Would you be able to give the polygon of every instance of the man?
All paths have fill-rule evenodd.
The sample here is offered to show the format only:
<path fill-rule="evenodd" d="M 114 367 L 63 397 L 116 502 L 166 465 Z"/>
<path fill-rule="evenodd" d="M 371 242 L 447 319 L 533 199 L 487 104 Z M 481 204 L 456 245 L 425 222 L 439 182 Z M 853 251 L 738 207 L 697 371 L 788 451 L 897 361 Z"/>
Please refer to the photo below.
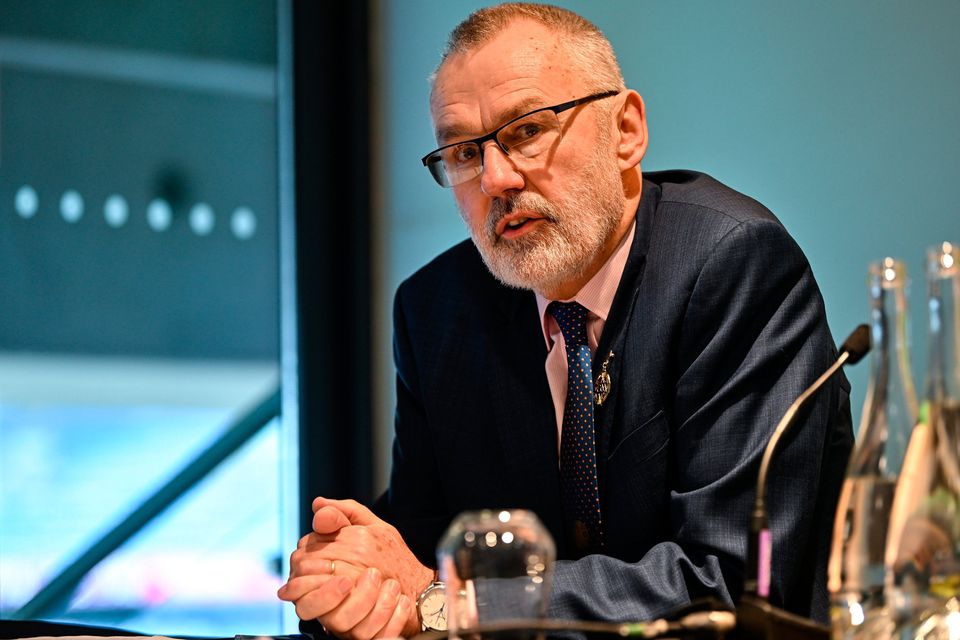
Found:
<path fill-rule="evenodd" d="M 291 579 L 279 592 L 304 620 L 317 620 L 334 634 L 355 639 L 417 633 L 422 627 L 415 604 L 434 579 L 434 547 L 449 521 L 464 509 L 523 507 L 535 511 L 552 533 L 559 548 L 549 615 L 605 621 L 653 618 L 703 595 L 734 602 L 742 589 L 750 508 L 762 450 L 785 408 L 836 358 L 820 295 L 804 256 L 773 215 L 761 205 L 701 174 L 689 172 L 640 173 L 648 141 L 644 103 L 639 94 L 626 89 L 610 45 L 594 25 L 565 10 L 539 5 L 511 4 L 478 11 L 455 29 L 433 82 L 430 106 L 440 148 L 423 159 L 439 184 L 449 186 L 473 238 L 438 257 L 400 287 L 394 306 L 398 398 L 393 470 L 389 489 L 372 512 L 352 501 L 315 500 L 314 530 L 291 556 Z M 768 490 L 775 554 L 770 598 L 775 604 L 822 619 L 827 611 L 824 577 L 830 522 L 852 439 L 846 381 L 826 387 L 784 446 Z"/>

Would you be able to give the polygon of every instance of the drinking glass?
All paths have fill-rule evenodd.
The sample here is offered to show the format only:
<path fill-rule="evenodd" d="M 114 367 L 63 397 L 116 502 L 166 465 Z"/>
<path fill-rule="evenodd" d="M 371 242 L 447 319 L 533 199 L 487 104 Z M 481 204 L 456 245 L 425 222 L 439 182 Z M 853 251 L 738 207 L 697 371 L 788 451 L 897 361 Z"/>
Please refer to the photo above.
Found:
<path fill-rule="evenodd" d="M 515 509 L 511 510 L 489 510 L 461 513 L 451 524 L 437 548 L 437 555 L 440 578 L 446 585 L 448 615 L 447 622 L 450 636 L 456 638 L 461 630 L 512 621 L 534 621 L 542 619 L 546 613 L 556 552 L 553 539 L 533 512 Z M 514 637 L 534 634 L 514 633 Z"/>

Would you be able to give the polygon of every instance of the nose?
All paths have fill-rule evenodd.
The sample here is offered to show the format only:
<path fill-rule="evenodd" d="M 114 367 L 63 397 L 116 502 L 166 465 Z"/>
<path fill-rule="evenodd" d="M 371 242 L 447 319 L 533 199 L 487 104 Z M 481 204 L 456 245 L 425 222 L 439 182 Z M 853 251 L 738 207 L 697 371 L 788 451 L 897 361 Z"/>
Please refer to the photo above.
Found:
<path fill-rule="evenodd" d="M 510 190 L 522 189 L 524 185 L 523 175 L 519 172 L 513 162 L 495 142 L 491 141 L 483 147 L 483 166 L 480 185 L 483 193 L 490 197 L 497 197 Z"/>

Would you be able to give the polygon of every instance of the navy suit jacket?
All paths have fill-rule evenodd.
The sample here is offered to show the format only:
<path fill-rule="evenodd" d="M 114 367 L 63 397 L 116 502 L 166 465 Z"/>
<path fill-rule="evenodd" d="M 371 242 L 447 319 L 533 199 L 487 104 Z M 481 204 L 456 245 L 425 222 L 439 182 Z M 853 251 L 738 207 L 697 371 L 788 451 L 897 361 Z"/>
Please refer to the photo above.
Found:
<path fill-rule="evenodd" d="M 764 206 L 702 174 L 677 171 L 645 174 L 632 249 L 594 360 L 595 375 L 609 352 L 612 393 L 596 415 L 597 455 L 605 544 L 603 554 L 578 558 L 564 532 L 558 470 L 557 424 L 544 367 L 546 351 L 533 292 L 508 288 L 494 279 L 469 240 L 445 252 L 402 284 L 395 299 L 396 418 L 391 483 L 375 509 L 398 528 L 420 560 L 435 567 L 435 546 L 449 522 L 461 511 L 485 508 L 525 508 L 535 511 L 555 538 L 559 549 L 550 612 L 553 616 L 614 621 L 652 618 L 704 595 L 735 602 L 742 588 L 749 517 L 762 450 L 785 409 L 836 357 L 821 297 L 806 258 L 775 217 Z M 771 601 L 798 613 L 826 619 L 825 570 L 835 505 L 852 441 L 848 386 L 842 376 L 826 386 L 783 444 L 767 489 L 774 549 Z"/>

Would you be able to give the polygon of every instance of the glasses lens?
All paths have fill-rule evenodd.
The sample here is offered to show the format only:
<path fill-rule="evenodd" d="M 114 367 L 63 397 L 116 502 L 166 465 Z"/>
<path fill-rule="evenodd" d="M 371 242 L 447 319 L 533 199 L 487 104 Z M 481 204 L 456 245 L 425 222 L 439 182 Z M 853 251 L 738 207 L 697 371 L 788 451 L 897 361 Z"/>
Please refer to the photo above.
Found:
<path fill-rule="evenodd" d="M 558 143 L 561 138 L 561 126 L 556 113 L 548 108 L 525 116 L 518 120 L 507 125 L 496 134 L 498 146 L 509 154 L 515 152 L 522 157 L 531 158 L 543 153 Z M 438 150 L 427 158 L 426 164 L 437 183 L 444 187 L 452 187 L 472 179 L 480 175 L 482 171 L 482 148 L 475 142 L 465 142 Z"/>
<path fill-rule="evenodd" d="M 427 164 L 433 176 L 441 186 L 449 187 L 468 181 L 481 173 L 481 167 L 480 148 L 476 143 L 468 142 L 438 150 L 428 158 Z"/>
<path fill-rule="evenodd" d="M 449 182 L 443 167 L 442 159 L 439 153 L 434 153 L 427 158 L 426 165 L 429 170 L 431 175 L 440 186 L 445 187 L 453 186 Z"/>
<path fill-rule="evenodd" d="M 497 137 L 500 144 L 511 152 L 515 151 L 528 158 L 539 155 L 557 143 L 561 136 L 560 124 L 557 116 L 553 111 L 543 110 L 529 115 L 512 123 L 500 131 Z"/>

